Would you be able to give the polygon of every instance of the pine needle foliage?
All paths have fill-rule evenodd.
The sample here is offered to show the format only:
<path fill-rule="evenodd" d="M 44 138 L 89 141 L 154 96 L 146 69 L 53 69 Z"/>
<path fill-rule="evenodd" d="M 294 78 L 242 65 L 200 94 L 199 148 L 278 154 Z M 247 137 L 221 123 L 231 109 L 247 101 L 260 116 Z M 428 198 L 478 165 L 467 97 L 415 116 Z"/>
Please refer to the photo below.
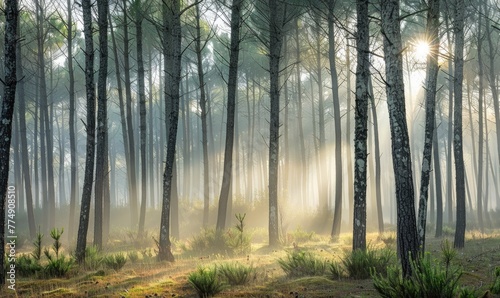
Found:
<path fill-rule="evenodd" d="M 218 271 L 216 267 L 208 268 L 199 267 L 195 272 L 190 273 L 188 277 L 188 281 L 193 287 L 197 293 L 199 298 L 207 298 L 212 297 L 221 292 L 225 288 L 225 284 L 220 280 L 218 275 Z"/>
<path fill-rule="evenodd" d="M 387 268 L 390 265 L 394 258 L 394 254 L 392 250 L 388 249 L 375 249 L 371 247 L 367 247 L 365 251 L 358 249 L 347 252 L 342 261 L 348 276 L 354 279 L 366 279 L 370 277 L 372 271 L 383 274 L 386 274 Z"/>
<path fill-rule="evenodd" d="M 283 271 L 285 272 L 288 277 L 320 276 L 325 274 L 327 268 L 328 262 L 317 257 L 310 252 L 302 251 L 293 251 L 288 253 L 286 257 L 278 259 L 278 262 Z"/>
<path fill-rule="evenodd" d="M 112 269 L 116 271 L 120 270 L 125 264 L 127 260 L 125 254 L 121 253 L 115 253 L 117 254 L 112 254 L 107 256 L 103 258 L 103 262 L 105 266 L 109 269 Z"/>
<path fill-rule="evenodd" d="M 218 266 L 218 273 L 228 284 L 233 285 L 244 285 L 256 279 L 256 274 L 254 266 L 249 266 L 236 262 L 229 263 L 223 264 Z"/>

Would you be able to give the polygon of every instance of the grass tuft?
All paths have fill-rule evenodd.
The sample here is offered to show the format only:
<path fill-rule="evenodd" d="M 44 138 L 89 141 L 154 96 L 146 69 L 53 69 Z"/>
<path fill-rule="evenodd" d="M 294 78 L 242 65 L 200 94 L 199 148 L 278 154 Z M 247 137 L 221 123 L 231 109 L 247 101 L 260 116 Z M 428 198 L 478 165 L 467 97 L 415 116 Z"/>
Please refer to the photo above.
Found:
<path fill-rule="evenodd" d="M 288 277 L 318 276 L 324 275 L 328 264 L 326 260 L 322 260 L 312 254 L 312 253 L 304 251 L 294 251 L 288 253 L 286 257 L 278 259 L 278 262 L 283 271 L 285 272 Z"/>
<path fill-rule="evenodd" d="M 125 255 L 122 253 L 118 253 L 116 254 L 112 254 L 107 256 L 103 258 L 103 262 L 106 267 L 110 269 L 112 269 L 116 271 L 120 270 L 125 264 L 127 260 Z"/>
<path fill-rule="evenodd" d="M 218 277 L 217 269 L 216 267 L 210 268 L 204 268 L 200 267 L 194 272 L 190 273 L 188 277 L 188 281 L 193 287 L 197 293 L 199 298 L 205 298 L 212 297 L 219 293 L 223 290 L 225 286 Z"/>
<path fill-rule="evenodd" d="M 355 279 L 366 279 L 370 277 L 372 271 L 383 274 L 385 274 L 387 270 L 387 266 L 390 265 L 394 258 L 394 254 L 392 250 L 388 249 L 374 249 L 368 246 L 365 251 L 359 249 L 352 251 L 348 251 L 342 261 L 348 276 Z"/>
<path fill-rule="evenodd" d="M 233 285 L 242 285 L 247 284 L 252 281 L 256 279 L 256 274 L 254 266 L 247 266 L 237 262 L 232 263 L 228 263 L 220 265 L 217 269 L 219 274 L 228 284 Z"/>

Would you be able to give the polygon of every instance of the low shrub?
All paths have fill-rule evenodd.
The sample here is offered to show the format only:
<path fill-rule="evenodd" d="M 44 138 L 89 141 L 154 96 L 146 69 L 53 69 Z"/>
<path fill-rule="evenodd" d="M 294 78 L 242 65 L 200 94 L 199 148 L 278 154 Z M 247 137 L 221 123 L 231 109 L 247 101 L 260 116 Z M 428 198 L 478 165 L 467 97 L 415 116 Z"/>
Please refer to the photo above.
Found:
<path fill-rule="evenodd" d="M 100 268 L 102 264 L 103 260 L 103 257 L 100 252 L 98 247 L 94 245 L 90 245 L 92 246 L 87 246 L 85 250 L 85 268 L 89 270 L 96 270 Z"/>
<path fill-rule="evenodd" d="M 188 281 L 193 287 L 197 293 L 199 298 L 205 298 L 212 297 L 217 294 L 221 292 L 225 287 L 218 277 L 217 267 L 209 268 L 204 268 L 200 267 L 194 272 L 190 273 L 188 277 Z"/>
<path fill-rule="evenodd" d="M 61 249 L 62 245 L 60 241 L 60 237 L 62 236 L 64 229 L 52 229 L 50 234 L 53 241 L 52 249 L 54 253 L 54 255 L 47 249 L 44 250 L 44 255 L 48 258 L 48 263 L 44 266 L 43 270 L 45 277 L 61 277 L 65 276 L 72 267 L 75 261 L 71 257 L 67 258 L 63 255 L 61 255 Z"/>
<path fill-rule="evenodd" d="M 368 246 L 365 251 L 358 249 L 347 252 L 342 261 L 347 274 L 350 278 L 359 279 L 366 279 L 370 277 L 372 270 L 378 273 L 385 274 L 387 270 L 387 266 L 393 261 L 394 257 L 393 251 L 389 249 L 374 249 Z"/>
<path fill-rule="evenodd" d="M 240 263 L 227 263 L 221 265 L 217 267 L 219 275 L 230 285 L 243 285 L 255 280 L 256 276 L 255 268 L 252 266 L 247 266 Z"/>
<path fill-rule="evenodd" d="M 490 288 L 491 293 L 496 294 L 500 294 L 500 267 L 496 267 L 495 270 L 495 278 L 493 283 L 491 287 Z"/>
<path fill-rule="evenodd" d="M 300 227 L 297 227 L 294 231 L 287 233 L 287 242 L 295 242 L 296 244 L 303 243 L 310 241 L 312 241 L 315 237 L 316 236 L 315 232 L 308 232 L 304 230 Z"/>
<path fill-rule="evenodd" d="M 130 262 L 132 263 L 136 263 L 139 259 L 139 255 L 137 251 L 131 251 L 127 253 L 127 257 Z"/>
<path fill-rule="evenodd" d="M 127 259 L 126 260 L 126 256 L 122 253 L 118 253 L 116 254 L 112 254 L 107 256 L 103 258 L 103 263 L 108 269 L 112 269 L 117 271 L 121 269 L 125 264 Z"/>
<path fill-rule="evenodd" d="M 22 277 L 31 277 L 35 276 L 39 274 L 43 268 L 40 264 L 36 259 L 29 255 L 20 255 L 16 260 L 16 272 Z"/>
<path fill-rule="evenodd" d="M 219 232 L 214 229 L 203 229 L 199 234 L 194 236 L 186 246 L 180 246 L 187 254 L 196 255 L 219 254 L 231 255 L 244 254 L 250 252 L 251 242 L 250 237 L 234 229 L 230 229 L 225 232 Z"/>
<path fill-rule="evenodd" d="M 278 259 L 279 264 L 288 277 L 318 276 L 324 275 L 328 264 L 327 260 L 322 260 L 309 252 L 303 251 L 294 251 L 288 253 L 286 257 Z"/>
<path fill-rule="evenodd" d="M 330 262 L 328 269 L 329 267 L 330 278 L 336 280 L 341 279 L 344 275 L 344 270 L 340 264 L 336 262 L 332 262 L 331 264 Z"/>
<path fill-rule="evenodd" d="M 380 274 L 373 273 L 374 287 L 381 296 L 389 298 L 404 297 L 434 297 L 451 298 L 456 296 L 460 288 L 458 282 L 462 274 L 462 270 L 441 265 L 437 260 L 432 260 L 428 254 L 425 257 L 411 264 L 412 270 L 412 275 L 407 278 L 403 278 L 400 269 L 392 266 L 387 271 L 387 276 L 385 277 Z M 471 292 L 462 290 L 461 297 L 469 297 Z"/>

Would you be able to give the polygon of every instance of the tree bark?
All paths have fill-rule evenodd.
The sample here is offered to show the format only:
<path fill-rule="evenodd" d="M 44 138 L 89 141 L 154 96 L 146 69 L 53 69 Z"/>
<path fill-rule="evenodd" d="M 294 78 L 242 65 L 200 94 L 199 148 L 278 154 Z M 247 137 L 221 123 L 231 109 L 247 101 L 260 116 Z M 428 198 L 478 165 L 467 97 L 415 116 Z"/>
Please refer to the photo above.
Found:
<path fill-rule="evenodd" d="M 419 206 L 418 215 L 418 224 L 419 244 L 421 253 L 425 252 L 425 242 L 427 215 L 427 205 L 430 176 L 432 168 L 432 149 L 435 124 L 435 115 L 437 79 L 439 68 L 438 62 L 439 46 L 439 0 L 430 0 L 428 3 L 426 33 L 429 44 L 429 54 L 427 58 L 425 93 L 425 104 L 426 110 L 425 119 L 424 148 L 422 162 Z"/>
<path fill-rule="evenodd" d="M 369 70 L 370 63 L 369 58 L 369 16 L 368 12 L 369 0 L 356 0 L 357 14 L 357 28 L 356 39 L 357 57 L 356 80 L 355 105 L 355 131 L 354 148 L 355 152 L 354 167 L 354 193 L 353 226 L 353 250 L 361 249 L 366 251 L 366 191 L 367 185 L 366 181 L 367 163 L 367 133 L 368 111 L 368 98 L 369 100 L 368 84 L 370 75 Z"/>
<path fill-rule="evenodd" d="M 98 16 L 99 44 L 99 64 L 97 94 L 98 107 L 97 118 L 97 147 L 95 179 L 95 200 L 94 209 L 95 213 L 94 222 L 94 244 L 98 249 L 102 249 L 103 235 L 103 205 L 109 184 L 104 184 L 109 180 L 105 179 L 108 174 L 108 153 L 107 134 L 108 130 L 107 119 L 107 91 L 108 41 L 108 13 L 109 9 L 108 0 L 97 0 Z"/>
<path fill-rule="evenodd" d="M 414 195 L 411 160 L 411 156 L 406 118 L 403 77 L 402 58 L 402 49 L 399 13 L 400 9 L 399 0 L 381 1 L 382 34 L 384 35 L 384 48 L 386 79 L 386 88 L 390 122 L 393 164 L 396 186 L 397 212 L 397 235 L 400 258 L 404 276 L 412 275 L 411 260 L 418 257 L 418 241 L 414 203 Z"/>
<path fill-rule="evenodd" d="M 240 42 L 241 17 L 243 2 L 243 0 L 233 0 L 231 8 L 231 36 L 229 66 L 227 109 L 226 134 L 226 138 L 224 156 L 224 161 L 222 183 L 219 200 L 218 213 L 216 228 L 219 231 L 223 231 L 226 227 L 226 222 L 228 203 L 230 199 L 230 189 L 232 177 L 232 159 L 233 153 L 234 131 L 235 105 L 237 93 L 238 66 Z"/>
<path fill-rule="evenodd" d="M 334 114 L 335 136 L 335 203 L 333 221 L 333 225 L 331 235 L 332 239 L 338 239 L 340 235 L 340 231 L 342 219 L 342 190 L 343 192 L 342 183 L 343 170 L 342 161 L 342 133 L 341 126 L 340 103 L 338 84 L 339 86 L 337 73 L 335 51 L 336 53 L 335 44 L 334 19 L 335 0 L 328 0 L 328 30 L 329 58 L 331 81 L 333 105 Z"/>
<path fill-rule="evenodd" d="M 5 207 L 13 203 L 11 200 L 15 200 L 15 193 L 9 191 L 8 183 L 12 129 L 17 80 L 16 73 L 16 49 L 19 38 L 17 35 L 18 18 L 19 14 L 18 7 L 18 1 L 14 0 L 6 0 L 4 8 L 5 19 L 4 56 L 4 80 L 3 78 L 4 90 L 0 118 L 1 118 L 0 125 L 0 255 L 5 257 L 5 241 L 16 233 L 8 227 L 6 236 L 5 234 L 6 216 Z M 6 278 L 5 262 L 6 258 L 0 257 L 0 284 L 5 284 Z"/>
<path fill-rule="evenodd" d="M 94 73 L 94 50 L 93 39 L 92 16 L 92 5 L 90 0 L 82 0 L 83 19 L 84 23 L 85 51 L 85 84 L 87 103 L 87 117 L 85 127 L 87 133 L 86 156 L 84 181 L 82 195 L 81 205 L 79 226 L 77 238 L 77 245 L 75 255 L 78 263 L 83 264 L 85 260 L 85 254 L 87 234 L 89 220 L 92 188 L 94 177 L 95 140 L 95 86 L 93 77 Z"/>
<path fill-rule="evenodd" d="M 455 38 L 454 65 L 455 66 L 454 73 L 454 127 L 453 131 L 454 137 L 453 142 L 455 162 L 456 194 L 457 213 L 454 246 L 456 248 L 463 248 L 465 240 L 466 217 L 465 202 L 465 174 L 463 154 L 462 119 L 462 106 L 463 72 L 464 54 L 463 56 L 464 44 L 464 19 L 465 7 L 464 0 L 455 0 L 455 17 L 453 25 L 453 29 Z"/>
<path fill-rule="evenodd" d="M 181 47 L 182 34 L 181 36 L 180 5 L 180 0 L 170 0 L 163 3 L 163 17 L 164 21 L 163 28 L 163 48 L 165 59 L 165 104 L 167 127 L 167 148 L 166 161 L 163 179 L 163 194 L 160 233 L 158 259 L 161 261 L 174 261 L 174 257 L 171 251 L 170 234 L 170 210 L 173 192 L 173 175 L 175 164 L 175 153 L 177 138 L 179 111 L 181 72 L 181 60 L 182 56 Z"/>

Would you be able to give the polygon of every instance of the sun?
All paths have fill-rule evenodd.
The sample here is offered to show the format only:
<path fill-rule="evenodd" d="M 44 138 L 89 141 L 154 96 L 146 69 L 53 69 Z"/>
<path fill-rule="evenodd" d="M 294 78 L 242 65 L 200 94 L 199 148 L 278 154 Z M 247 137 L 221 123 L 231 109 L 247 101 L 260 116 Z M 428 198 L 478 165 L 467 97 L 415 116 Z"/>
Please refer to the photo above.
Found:
<path fill-rule="evenodd" d="M 430 52 L 430 47 L 428 42 L 427 41 L 419 40 L 421 41 L 417 41 L 414 45 L 414 55 L 415 59 L 419 62 L 425 62 Z"/>

